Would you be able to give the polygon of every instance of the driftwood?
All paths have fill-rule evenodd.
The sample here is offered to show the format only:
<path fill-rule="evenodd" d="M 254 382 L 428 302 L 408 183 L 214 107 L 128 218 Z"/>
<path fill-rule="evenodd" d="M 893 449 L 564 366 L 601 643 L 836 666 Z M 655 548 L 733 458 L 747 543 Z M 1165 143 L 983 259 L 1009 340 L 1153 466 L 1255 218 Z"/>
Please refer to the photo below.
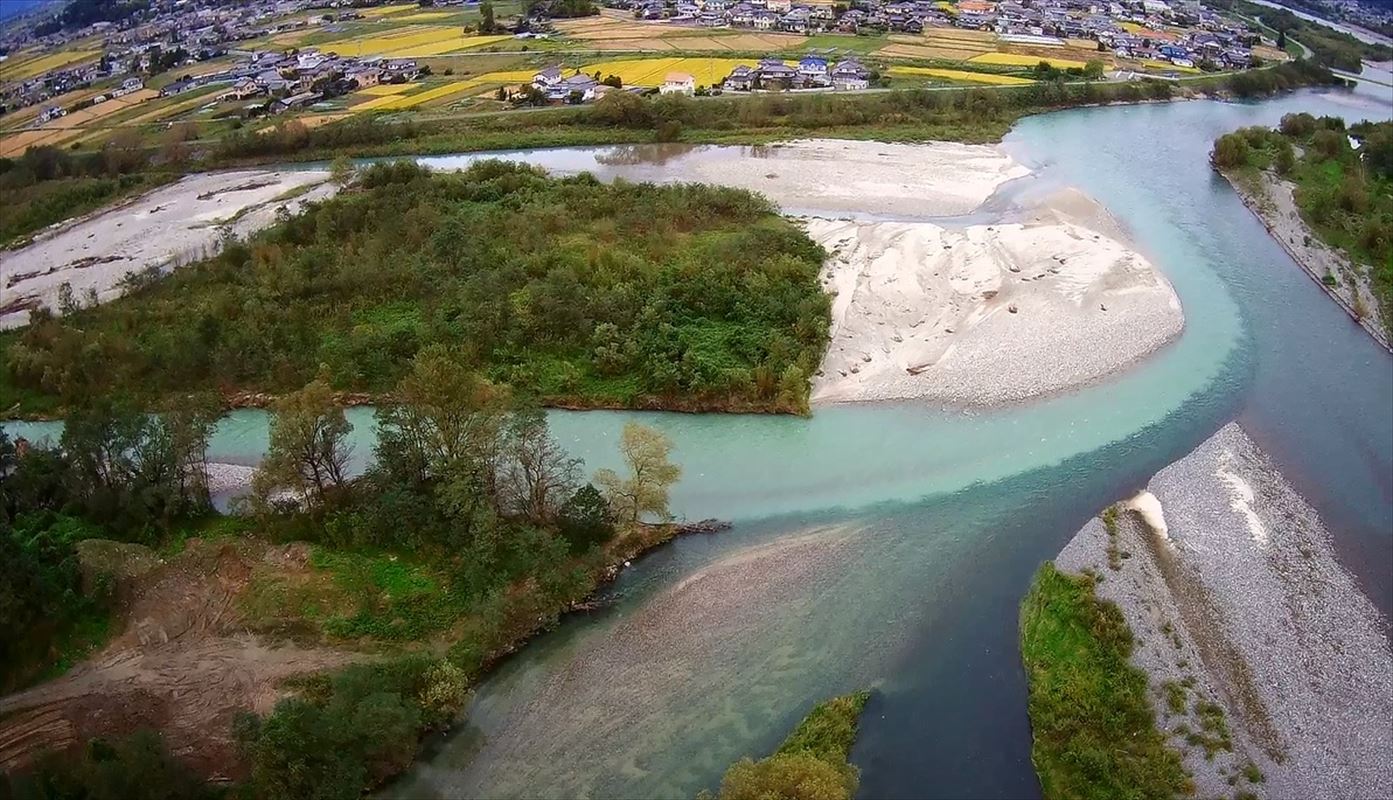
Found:
<path fill-rule="evenodd" d="M 676 535 L 697 534 L 712 534 L 728 530 L 732 527 L 731 522 L 710 518 L 691 523 L 682 523 L 677 525 Z"/>

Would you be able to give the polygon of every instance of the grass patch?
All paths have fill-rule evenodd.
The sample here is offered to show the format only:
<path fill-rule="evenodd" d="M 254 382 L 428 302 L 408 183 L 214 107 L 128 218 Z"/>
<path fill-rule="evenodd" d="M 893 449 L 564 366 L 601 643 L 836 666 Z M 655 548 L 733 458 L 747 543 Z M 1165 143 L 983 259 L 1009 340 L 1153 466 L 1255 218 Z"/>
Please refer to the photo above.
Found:
<path fill-rule="evenodd" d="M 1167 706 L 1169 711 L 1174 714 L 1180 714 L 1184 712 L 1186 707 L 1186 693 L 1185 688 L 1180 683 L 1173 681 L 1166 681 L 1163 685 L 1163 689 L 1165 693 Z"/>
<path fill-rule="evenodd" d="M 1117 607 L 1094 596 L 1095 578 L 1062 574 L 1048 562 L 1038 572 L 1021 608 L 1022 656 L 1029 681 L 1029 712 L 1034 736 L 1033 759 L 1046 798 L 1169 798 L 1193 792 L 1193 786 L 1178 753 L 1166 745 L 1148 697 L 1146 676 L 1127 660 L 1134 646 L 1133 635 Z"/>
<path fill-rule="evenodd" d="M 818 705 L 806 716 L 772 756 L 758 761 L 746 757 L 733 765 L 724 776 L 719 794 L 720 800 L 772 800 L 776 798 L 817 798 L 821 800 L 848 800 L 855 793 L 860 773 L 847 760 L 856 736 L 858 719 L 870 694 L 862 691 L 828 700 Z M 699 797 L 708 800 L 713 796 L 704 791 Z"/>
<path fill-rule="evenodd" d="M 1204 749 L 1207 759 L 1212 759 L 1219 751 L 1232 751 L 1231 736 L 1222 707 L 1215 703 L 1204 700 L 1197 700 L 1194 706 L 1194 711 L 1201 725 L 1201 730 L 1190 733 L 1186 738 L 1187 743 Z"/>

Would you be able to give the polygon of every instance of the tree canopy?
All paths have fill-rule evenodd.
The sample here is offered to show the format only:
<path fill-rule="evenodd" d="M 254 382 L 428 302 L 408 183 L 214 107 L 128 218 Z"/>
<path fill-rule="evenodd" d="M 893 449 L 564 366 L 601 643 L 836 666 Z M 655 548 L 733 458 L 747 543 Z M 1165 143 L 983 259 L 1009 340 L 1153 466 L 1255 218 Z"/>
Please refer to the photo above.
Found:
<path fill-rule="evenodd" d="M 449 343 L 482 378 L 551 405 L 801 412 L 807 408 L 808 380 L 820 361 L 828 337 L 829 304 L 817 280 L 824 252 L 765 200 L 748 192 L 698 185 L 605 184 L 585 175 L 557 180 L 525 166 L 484 161 L 461 174 L 438 174 L 405 162 L 371 166 L 350 189 L 248 242 L 157 281 L 133 282 L 122 299 L 62 316 L 38 314 L 26 329 L 0 337 L 8 355 L 0 382 L 0 402 L 66 401 L 131 386 L 145 402 L 193 389 L 293 392 L 321 372 L 330 389 L 386 393 L 402 377 L 413 356 L 432 344 Z"/>

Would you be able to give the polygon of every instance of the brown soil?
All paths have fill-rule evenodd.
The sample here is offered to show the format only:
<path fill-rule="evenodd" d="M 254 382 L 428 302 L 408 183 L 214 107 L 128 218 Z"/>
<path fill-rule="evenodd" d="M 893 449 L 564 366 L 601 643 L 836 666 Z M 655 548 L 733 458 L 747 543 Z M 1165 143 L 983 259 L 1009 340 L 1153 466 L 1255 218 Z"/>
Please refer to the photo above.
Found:
<path fill-rule="evenodd" d="M 238 601 L 258 563 L 290 571 L 304 571 L 308 551 L 302 546 L 271 547 L 254 541 L 207 542 L 192 540 L 183 553 L 117 588 L 124 628 L 106 648 L 62 677 L 0 699 L 0 769 L 22 767 L 42 751 L 68 749 L 94 736 L 120 736 L 144 727 L 162 731 L 172 752 L 212 780 L 237 778 L 242 770 L 232 733 L 233 723 L 240 711 L 268 712 L 283 693 L 280 686 L 287 678 L 345 664 L 362 656 L 345 650 L 284 645 L 253 635 L 240 614 Z"/>

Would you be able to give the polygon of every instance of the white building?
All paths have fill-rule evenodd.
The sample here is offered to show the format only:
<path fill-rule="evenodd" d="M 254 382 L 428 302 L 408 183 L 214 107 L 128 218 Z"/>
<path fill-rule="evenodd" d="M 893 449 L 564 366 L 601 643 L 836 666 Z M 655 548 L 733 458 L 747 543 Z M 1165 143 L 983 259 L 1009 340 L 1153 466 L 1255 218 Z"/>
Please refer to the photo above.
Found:
<path fill-rule="evenodd" d="M 664 82 L 660 89 L 660 94 L 681 94 L 692 95 L 695 90 L 695 80 L 693 76 L 687 73 L 673 72 L 667 74 Z"/>

